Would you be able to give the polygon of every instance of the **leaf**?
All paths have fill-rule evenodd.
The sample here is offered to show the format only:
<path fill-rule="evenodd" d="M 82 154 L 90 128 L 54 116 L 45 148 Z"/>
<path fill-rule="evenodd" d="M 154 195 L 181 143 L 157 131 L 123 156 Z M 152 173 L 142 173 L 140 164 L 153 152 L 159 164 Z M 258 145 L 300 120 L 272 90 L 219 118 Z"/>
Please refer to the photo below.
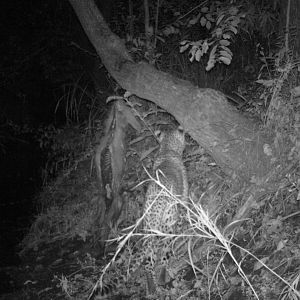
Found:
<path fill-rule="evenodd" d="M 224 64 L 229 65 L 230 65 L 231 61 L 231 59 L 226 57 L 219 57 L 218 60 L 223 62 Z"/>
<path fill-rule="evenodd" d="M 214 22 L 215 20 L 209 12 L 207 15 L 206 13 L 206 19 L 210 21 L 210 22 Z"/>
<path fill-rule="evenodd" d="M 219 42 L 221 46 L 229 46 L 230 44 L 231 43 L 227 40 L 222 39 L 222 40 L 219 41 Z"/>
<path fill-rule="evenodd" d="M 202 48 L 202 54 L 203 52 L 202 56 L 204 53 L 207 53 L 209 49 L 209 46 L 207 40 L 203 40 L 205 41 L 202 41 L 202 46 L 201 44 Z"/>
<path fill-rule="evenodd" d="M 197 16 L 190 20 L 188 24 L 193 25 L 197 23 L 198 22 L 201 15 L 200 12 Z"/>
<path fill-rule="evenodd" d="M 215 65 L 215 63 L 216 61 L 212 59 L 210 59 L 207 64 L 206 69 L 205 67 L 206 71 L 210 71 Z"/>
<path fill-rule="evenodd" d="M 231 25 L 236 28 L 237 28 L 239 23 L 240 23 L 240 18 L 238 17 L 234 17 L 234 18 L 231 23 Z"/>
<path fill-rule="evenodd" d="M 210 56 L 206 67 L 206 71 L 210 71 L 215 65 L 216 61 L 215 56 L 216 50 L 218 45 L 215 45 L 212 49 L 210 53 Z"/>
<path fill-rule="evenodd" d="M 172 32 L 172 28 L 174 27 L 171 26 L 169 26 L 165 28 L 162 32 L 165 36 L 169 36 Z"/>
<path fill-rule="evenodd" d="M 222 49 L 231 55 L 232 58 L 233 54 L 231 50 L 227 47 L 225 46 L 221 46 L 221 50 Z"/>
<path fill-rule="evenodd" d="M 201 26 L 204 27 L 207 21 L 205 17 L 201 17 L 200 22 Z"/>
<path fill-rule="evenodd" d="M 76 280 L 84 278 L 83 274 L 79 273 L 80 274 L 76 274 L 74 277 L 75 281 Z"/>
<path fill-rule="evenodd" d="M 209 31 L 211 28 L 211 22 L 209 21 L 208 22 L 207 20 L 206 27 Z"/>
<path fill-rule="evenodd" d="M 276 80 L 271 79 L 269 80 L 265 80 L 262 79 L 258 80 L 255 82 L 263 85 L 266 87 L 272 87 L 275 81 Z"/>
<path fill-rule="evenodd" d="M 225 14 L 223 14 L 219 16 L 217 20 L 216 25 L 219 25 L 221 21 L 222 21 L 225 16 Z"/>
<path fill-rule="evenodd" d="M 198 63 L 203 55 L 202 51 L 199 49 L 198 48 L 195 54 L 195 58 L 197 62 L 198 60 Z"/>
<path fill-rule="evenodd" d="M 269 144 L 264 144 L 263 147 L 263 152 L 268 156 L 272 156 L 273 155 L 272 150 L 272 149 Z"/>
<path fill-rule="evenodd" d="M 236 6 L 232 6 L 229 10 L 229 12 L 228 10 L 229 14 L 233 15 L 233 16 L 237 15 L 238 11 L 238 8 Z"/>
<path fill-rule="evenodd" d="M 165 39 L 160 36 L 157 35 L 157 37 L 156 35 L 157 39 L 164 43 L 165 43 Z"/>
<path fill-rule="evenodd" d="M 237 28 L 230 25 L 228 28 L 228 30 L 232 31 L 236 36 L 237 32 Z"/>
<path fill-rule="evenodd" d="M 195 289 L 199 289 L 203 287 L 203 284 L 201 280 L 196 280 L 196 281 L 193 288 Z"/>
<path fill-rule="evenodd" d="M 190 45 L 188 42 L 186 45 L 185 43 L 185 45 L 180 47 L 180 53 L 182 53 L 188 49 Z"/>
<path fill-rule="evenodd" d="M 220 58 L 222 57 L 232 60 L 232 56 L 227 51 L 221 50 L 220 52 L 219 50 Z"/>
<path fill-rule="evenodd" d="M 189 53 L 190 57 L 189 59 L 192 63 L 194 61 L 196 52 L 199 48 L 198 46 L 194 46 L 190 49 Z"/>
<path fill-rule="evenodd" d="M 260 269 L 265 265 L 262 264 L 264 264 L 268 261 L 269 257 L 263 257 L 265 258 L 261 258 L 258 262 L 257 260 L 256 263 L 254 265 L 253 271 L 256 271 Z"/>
<path fill-rule="evenodd" d="M 227 33 L 224 33 L 223 36 L 224 39 L 231 39 L 231 35 Z"/>
<path fill-rule="evenodd" d="M 208 10 L 208 7 L 203 7 L 202 9 L 201 7 L 201 12 L 204 13 L 208 12 L 209 8 Z"/>
<path fill-rule="evenodd" d="M 279 241 L 278 246 L 277 244 L 277 249 L 276 250 L 278 251 L 284 248 L 286 244 L 287 240 L 285 240 L 281 241 L 283 240 Z"/>
<path fill-rule="evenodd" d="M 219 37 L 221 36 L 223 31 L 222 30 L 220 27 L 216 29 L 215 32 L 216 36 Z M 223 36 L 224 38 L 224 35 Z"/>
<path fill-rule="evenodd" d="M 138 43 L 136 38 L 135 37 L 132 41 L 132 42 L 136 48 L 137 46 L 138 48 Z"/>
<path fill-rule="evenodd" d="M 210 53 L 210 57 L 215 57 L 215 55 L 218 45 L 215 45 L 212 49 Z"/>
<path fill-rule="evenodd" d="M 232 55 L 233 56 L 231 52 L 232 51 L 223 50 L 219 50 L 219 56 L 221 57 L 225 57 L 231 59 L 232 59 Z"/>
<path fill-rule="evenodd" d="M 300 86 L 296 86 L 298 87 L 294 87 L 291 91 L 293 95 L 295 98 L 300 97 Z"/>

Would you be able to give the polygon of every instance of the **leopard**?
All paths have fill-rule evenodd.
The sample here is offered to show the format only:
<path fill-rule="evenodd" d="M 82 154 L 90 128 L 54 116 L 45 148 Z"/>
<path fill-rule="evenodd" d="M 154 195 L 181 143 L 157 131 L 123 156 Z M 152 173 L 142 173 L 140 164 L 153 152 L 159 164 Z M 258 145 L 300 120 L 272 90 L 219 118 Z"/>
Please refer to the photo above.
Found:
<path fill-rule="evenodd" d="M 185 148 L 185 136 L 181 127 L 166 131 L 160 131 L 156 133 L 159 144 L 159 149 L 154 159 L 152 170 L 153 177 L 157 179 L 156 181 L 152 180 L 148 183 L 143 210 L 143 220 L 142 229 L 145 235 L 155 231 L 159 231 L 165 234 L 172 234 L 180 232 L 180 220 L 182 212 L 178 206 L 178 198 L 182 202 L 186 202 L 188 198 L 188 184 L 187 173 L 183 161 L 183 152 Z M 173 255 L 170 241 L 153 235 L 146 239 L 137 241 L 137 247 L 123 249 L 123 257 L 128 257 L 128 261 L 124 260 L 122 263 L 118 263 L 115 268 L 110 271 L 113 275 L 107 276 L 117 280 L 117 284 L 109 280 L 102 289 L 97 291 L 95 295 L 105 294 L 109 296 L 116 294 L 122 289 L 129 287 L 132 282 L 140 282 L 142 288 L 146 288 L 147 296 L 157 298 L 157 292 L 166 285 L 169 279 L 168 269 L 168 265 Z M 126 276 L 118 274 L 124 269 L 126 269 Z M 129 253 L 133 254 L 129 260 Z"/>
<path fill-rule="evenodd" d="M 179 128 L 161 132 L 158 137 L 160 142 L 160 146 L 153 165 L 153 172 L 157 180 L 151 181 L 148 186 L 145 198 L 143 228 L 146 233 L 161 232 L 164 234 L 173 234 L 179 231 L 181 211 L 178 205 L 178 198 L 184 203 L 188 200 L 188 183 L 187 174 L 182 158 L 185 147 L 185 136 L 181 126 Z M 159 286 L 166 285 L 167 267 L 169 259 L 172 255 L 172 247 L 167 239 L 161 238 L 154 235 L 149 238 L 144 242 L 145 260 L 144 266 L 146 275 L 147 287 L 147 294 L 151 296 L 155 294 Z"/>

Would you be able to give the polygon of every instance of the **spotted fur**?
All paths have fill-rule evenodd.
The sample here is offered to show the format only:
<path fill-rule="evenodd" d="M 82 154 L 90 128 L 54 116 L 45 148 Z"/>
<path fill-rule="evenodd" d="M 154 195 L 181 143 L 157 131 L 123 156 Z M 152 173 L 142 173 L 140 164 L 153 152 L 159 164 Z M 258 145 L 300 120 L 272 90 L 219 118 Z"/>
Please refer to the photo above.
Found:
<path fill-rule="evenodd" d="M 160 136 L 160 148 L 154 162 L 154 170 L 160 182 L 165 188 L 154 182 L 150 183 L 147 190 L 144 211 L 146 214 L 144 220 L 144 230 L 148 232 L 155 230 L 165 233 L 176 233 L 178 222 L 180 216 L 175 197 L 177 197 L 184 201 L 188 198 L 188 184 L 186 172 L 182 159 L 182 155 L 185 147 L 185 140 L 183 131 L 178 129 L 167 132 L 162 132 Z M 148 289 L 149 294 L 154 294 L 158 285 L 165 283 L 166 269 L 169 256 L 173 254 L 170 245 L 166 240 L 152 237 L 144 243 L 146 255 L 146 262 L 145 266 Z M 159 263 L 158 270 L 158 274 L 156 274 L 156 267 Z"/>

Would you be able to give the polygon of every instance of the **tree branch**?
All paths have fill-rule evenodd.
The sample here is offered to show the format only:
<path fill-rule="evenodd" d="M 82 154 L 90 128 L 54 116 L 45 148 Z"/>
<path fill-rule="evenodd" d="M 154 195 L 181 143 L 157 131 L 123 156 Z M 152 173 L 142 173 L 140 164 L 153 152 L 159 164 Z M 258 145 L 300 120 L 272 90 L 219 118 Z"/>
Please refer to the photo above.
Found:
<path fill-rule="evenodd" d="M 268 138 L 259 131 L 259 123 L 244 116 L 227 102 L 226 97 L 220 92 L 210 89 L 200 89 L 194 86 L 190 82 L 178 79 L 166 73 L 157 70 L 152 66 L 144 62 L 135 63 L 130 56 L 123 42 L 109 29 L 93 0 L 69 0 L 75 11 L 85 31 L 108 71 L 122 87 L 133 94 L 156 103 L 174 116 L 194 139 L 210 153 L 227 174 L 243 181 L 250 180 L 252 176 L 260 177 L 267 173 L 270 167 L 271 157 L 266 155 L 263 150 L 265 144 L 272 146 Z"/>

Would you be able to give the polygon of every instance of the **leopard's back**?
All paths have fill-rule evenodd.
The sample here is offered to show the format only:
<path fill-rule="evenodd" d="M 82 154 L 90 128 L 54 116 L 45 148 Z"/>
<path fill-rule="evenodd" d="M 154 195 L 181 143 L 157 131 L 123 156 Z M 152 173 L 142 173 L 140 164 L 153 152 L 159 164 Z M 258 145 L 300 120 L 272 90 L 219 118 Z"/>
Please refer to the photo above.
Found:
<path fill-rule="evenodd" d="M 176 222 L 177 216 L 177 212 L 175 196 L 185 200 L 187 197 L 188 191 L 188 187 L 186 171 L 182 160 L 182 156 L 185 146 L 184 132 L 178 129 L 161 133 L 160 140 L 160 148 L 154 162 L 153 168 L 161 183 L 167 190 L 163 189 L 161 186 L 154 182 L 151 182 L 148 187 L 146 195 L 145 207 L 144 211 L 148 211 L 145 217 L 145 225 L 146 229 L 154 229 L 169 232 Z"/>

